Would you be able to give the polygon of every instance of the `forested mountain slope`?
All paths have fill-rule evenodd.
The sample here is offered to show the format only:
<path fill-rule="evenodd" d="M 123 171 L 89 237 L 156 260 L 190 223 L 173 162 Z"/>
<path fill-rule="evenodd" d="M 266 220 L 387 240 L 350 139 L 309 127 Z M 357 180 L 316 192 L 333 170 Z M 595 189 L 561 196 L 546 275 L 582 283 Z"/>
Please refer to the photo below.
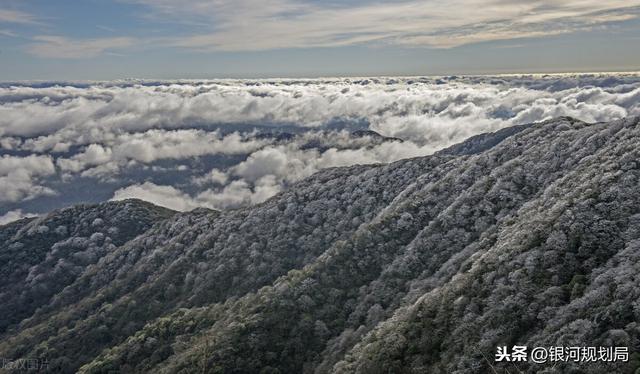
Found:
<path fill-rule="evenodd" d="M 640 325 L 639 282 L 640 230 L 639 157 L 640 128 L 637 117 L 609 123 L 588 124 L 565 118 L 480 136 L 429 157 L 404 160 L 387 165 L 325 169 L 257 207 L 221 212 L 202 210 L 166 215 L 147 230 L 116 244 L 62 286 L 7 326 L 0 343 L 0 357 L 49 357 L 51 372 L 79 372 L 354 373 L 428 373 L 537 372 L 634 372 L 640 363 L 633 353 L 628 363 L 538 365 L 519 362 L 517 366 L 491 362 L 497 345 L 628 346 L 631 353 L 639 350 Z M 3 258 L 18 250 L 7 239 L 34 221 L 0 227 Z M 50 238 L 50 244 L 33 244 L 33 249 L 46 254 L 58 239 Z M 9 278 L 9 287 L 23 279 L 17 276 Z M 29 271 L 36 264 L 15 264 Z M 31 244 L 23 243 L 22 250 L 31 250 Z"/>
<path fill-rule="evenodd" d="M 25 219 L 0 227 L 0 316 L 0 334 L 9 326 L 29 316 L 40 307 L 45 305 L 66 286 L 72 283 L 77 277 L 111 251 L 146 231 L 156 222 L 171 216 L 175 212 L 138 200 L 111 202 L 98 205 L 82 205 L 59 210 L 40 218 Z"/>

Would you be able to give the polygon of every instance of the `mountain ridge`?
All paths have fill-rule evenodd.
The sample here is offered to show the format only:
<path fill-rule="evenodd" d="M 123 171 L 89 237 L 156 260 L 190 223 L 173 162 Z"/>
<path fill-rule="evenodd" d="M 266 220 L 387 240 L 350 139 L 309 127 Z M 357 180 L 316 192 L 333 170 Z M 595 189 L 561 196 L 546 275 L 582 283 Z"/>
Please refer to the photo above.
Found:
<path fill-rule="evenodd" d="M 633 259 L 640 203 L 632 191 L 638 180 L 637 150 L 632 146 L 640 137 L 637 118 L 593 124 L 562 118 L 476 137 L 431 156 L 398 161 L 392 164 L 326 169 L 257 206 L 221 213 L 202 212 L 173 214 L 100 260 L 99 268 L 83 273 L 64 292 L 80 296 L 60 305 L 51 305 L 2 337 L 0 355 L 10 357 L 53 357 L 51 371 L 107 372 L 111 370 L 126 372 L 361 372 L 476 372 L 490 369 L 482 355 L 491 356 L 497 344 L 562 341 L 558 334 L 577 322 L 574 303 L 582 302 L 601 285 L 600 274 L 611 274 L 610 266 L 637 266 Z M 623 312 L 615 323 L 596 317 L 637 293 L 632 288 L 626 295 L 608 294 L 600 297 L 615 303 L 593 307 L 593 316 L 582 318 L 594 327 L 578 333 L 593 337 L 589 344 L 613 339 L 637 350 L 638 329 L 634 310 Z M 629 364 L 582 367 L 586 372 L 632 372 L 638 363 L 634 357 Z M 628 289 L 638 281 L 631 278 L 617 281 Z M 524 363 L 518 370 L 534 372 L 541 368 Z M 577 364 L 564 363 L 557 370 L 577 370 Z M 609 264 L 626 252 L 628 263 Z M 78 339 L 93 343 L 93 348 L 73 342 Z M 508 323 L 497 324 L 501 312 Z M 497 300 L 511 300 L 504 309 Z"/>

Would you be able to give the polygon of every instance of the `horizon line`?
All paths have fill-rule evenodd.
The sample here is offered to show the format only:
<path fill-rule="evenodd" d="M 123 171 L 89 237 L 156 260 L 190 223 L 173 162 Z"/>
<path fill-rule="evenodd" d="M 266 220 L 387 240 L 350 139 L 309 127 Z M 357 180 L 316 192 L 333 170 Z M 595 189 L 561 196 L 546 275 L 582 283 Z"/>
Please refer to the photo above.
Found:
<path fill-rule="evenodd" d="M 401 78 L 405 79 L 418 78 L 439 78 L 462 77 L 522 77 L 526 76 L 539 77 L 543 76 L 600 75 L 625 75 L 629 76 L 640 75 L 640 70 L 619 70 L 617 71 L 582 71 L 530 72 L 497 73 L 467 74 L 429 74 L 415 75 L 411 74 L 403 75 L 404 74 L 390 75 L 385 74 L 377 75 L 353 75 L 301 76 L 243 77 L 237 77 L 181 78 L 141 78 L 133 77 L 106 79 L 31 79 L 5 80 L 0 80 L 0 84 L 7 84 L 16 83 L 20 84 L 31 83 L 96 83 L 137 81 L 144 82 L 151 82 L 155 81 L 172 82 L 221 81 L 255 81 L 278 80 L 284 81 L 291 80 L 308 80 L 355 79 L 394 78 Z"/>

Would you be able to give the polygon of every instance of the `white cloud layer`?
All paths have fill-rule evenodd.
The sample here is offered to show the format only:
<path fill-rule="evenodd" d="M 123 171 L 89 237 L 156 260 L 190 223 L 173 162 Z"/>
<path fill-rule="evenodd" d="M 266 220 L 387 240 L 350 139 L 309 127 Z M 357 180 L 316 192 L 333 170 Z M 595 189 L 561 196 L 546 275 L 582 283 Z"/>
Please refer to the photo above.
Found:
<path fill-rule="evenodd" d="M 640 86 L 637 76 L 631 76 L 614 86 L 592 87 L 590 82 L 601 83 L 607 80 L 567 76 L 563 78 L 548 78 L 539 82 L 501 80 L 484 78 L 478 82 L 470 80 L 449 80 L 444 84 L 436 79 L 384 79 L 364 82 L 345 79 L 296 81 L 217 81 L 164 83 L 141 85 L 137 84 L 73 86 L 56 85 L 40 88 L 18 85 L 0 87 L 0 137 L 22 136 L 31 138 L 24 145 L 35 151 L 62 150 L 70 144 L 88 145 L 125 132 L 140 132 L 151 129 L 174 129 L 200 127 L 215 124 L 290 124 L 303 127 L 317 127 L 336 119 L 344 121 L 366 121 L 373 130 L 387 136 L 395 136 L 420 143 L 433 142 L 451 143 L 477 132 L 564 115 L 569 115 L 588 121 L 608 120 L 639 113 Z M 566 90 L 557 88 L 567 84 Z M 546 83 L 547 87 L 535 87 Z"/>
<path fill-rule="evenodd" d="M 336 79 L 247 81 L 239 80 L 149 82 L 136 81 L 51 84 L 0 84 L 0 168 L 0 207 L 56 192 L 45 181 L 58 175 L 65 181 L 78 176 L 106 181 L 126 180 L 128 184 L 118 186 L 113 198 L 139 197 L 177 210 L 187 210 L 198 206 L 225 209 L 261 202 L 295 182 L 324 168 L 357 164 L 386 163 L 409 157 L 424 156 L 474 135 L 514 125 L 540 121 L 560 116 L 571 116 L 588 122 L 607 121 L 640 114 L 640 76 L 636 74 L 617 75 L 568 75 L 548 76 Z M 266 128 L 299 133 L 291 137 L 266 137 L 247 130 L 247 125 L 260 125 Z M 348 128 L 367 127 L 386 137 L 401 138 L 404 142 L 363 134 L 355 136 L 335 129 Z M 155 180 L 152 173 L 169 173 L 163 180 Z"/>
<path fill-rule="evenodd" d="M 116 191 L 113 199 L 138 198 L 177 210 L 189 210 L 199 206 L 220 210 L 237 208 L 262 202 L 281 191 L 288 185 L 311 175 L 324 168 L 363 164 L 386 163 L 409 157 L 414 157 L 432 153 L 435 149 L 428 146 L 420 147 L 410 142 L 390 141 L 370 147 L 340 150 L 333 147 L 321 153 L 317 149 L 301 150 L 299 142 L 291 142 L 284 145 L 271 145 L 250 154 L 246 160 L 230 168 L 226 173 L 215 168 L 203 176 L 192 180 L 198 186 L 210 186 L 193 196 L 171 186 L 162 186 L 147 182 L 143 184 L 136 184 Z"/>
<path fill-rule="evenodd" d="M 249 139 L 237 133 L 222 136 L 217 132 L 208 132 L 193 129 L 168 131 L 151 129 L 140 133 L 106 134 L 91 139 L 102 144 L 91 143 L 84 150 L 69 158 L 58 157 L 57 164 L 62 172 L 80 172 L 92 168 L 108 165 L 103 171 L 110 172 L 133 162 L 148 164 L 158 160 L 173 159 L 182 159 L 206 155 L 225 154 L 243 154 L 250 153 L 264 145 L 264 141 Z M 48 147 L 42 148 L 43 143 L 35 141 L 26 143 L 25 147 L 33 149 L 44 150 Z M 60 142 L 53 146 L 60 148 Z"/>

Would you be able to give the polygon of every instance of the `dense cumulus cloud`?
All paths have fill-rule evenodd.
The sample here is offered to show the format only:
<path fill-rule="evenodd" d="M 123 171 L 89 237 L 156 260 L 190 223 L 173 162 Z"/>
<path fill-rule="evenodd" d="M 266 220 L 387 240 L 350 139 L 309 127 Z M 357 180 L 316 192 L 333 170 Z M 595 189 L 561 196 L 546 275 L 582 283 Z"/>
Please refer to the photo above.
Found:
<path fill-rule="evenodd" d="M 188 210 L 200 206 L 218 209 L 228 209 L 261 202 L 295 182 L 323 168 L 359 164 L 392 162 L 403 158 L 427 155 L 476 134 L 560 116 L 571 116 L 587 122 L 607 121 L 640 114 L 640 76 L 636 74 L 587 74 L 579 75 L 395 78 L 348 78 L 297 80 L 131 81 L 100 82 L 0 83 L 0 214 L 19 210 L 34 211 L 34 206 L 24 207 L 22 202 L 65 195 L 65 183 L 101 184 L 110 198 L 138 197 L 179 210 Z"/>
<path fill-rule="evenodd" d="M 62 171 L 76 172 L 89 171 L 101 171 L 97 166 L 110 166 L 102 171 L 110 172 L 133 162 L 148 164 L 164 159 L 181 159 L 213 154 L 246 154 L 260 148 L 265 142 L 251 139 L 234 132 L 222 138 L 218 132 L 208 132 L 190 129 L 169 131 L 159 130 L 150 130 L 139 133 L 126 133 L 103 139 L 101 144 L 92 143 L 79 152 L 68 158 L 58 157 L 57 164 Z"/>
<path fill-rule="evenodd" d="M 53 190 L 38 183 L 40 178 L 54 174 L 55 170 L 51 156 L 45 156 L 31 155 L 24 157 L 16 157 L 7 155 L 3 155 L 0 159 L 0 199 L 0 203 L 5 202 L 14 202 L 27 199 L 31 199 L 37 196 L 47 194 L 54 194 Z"/>

